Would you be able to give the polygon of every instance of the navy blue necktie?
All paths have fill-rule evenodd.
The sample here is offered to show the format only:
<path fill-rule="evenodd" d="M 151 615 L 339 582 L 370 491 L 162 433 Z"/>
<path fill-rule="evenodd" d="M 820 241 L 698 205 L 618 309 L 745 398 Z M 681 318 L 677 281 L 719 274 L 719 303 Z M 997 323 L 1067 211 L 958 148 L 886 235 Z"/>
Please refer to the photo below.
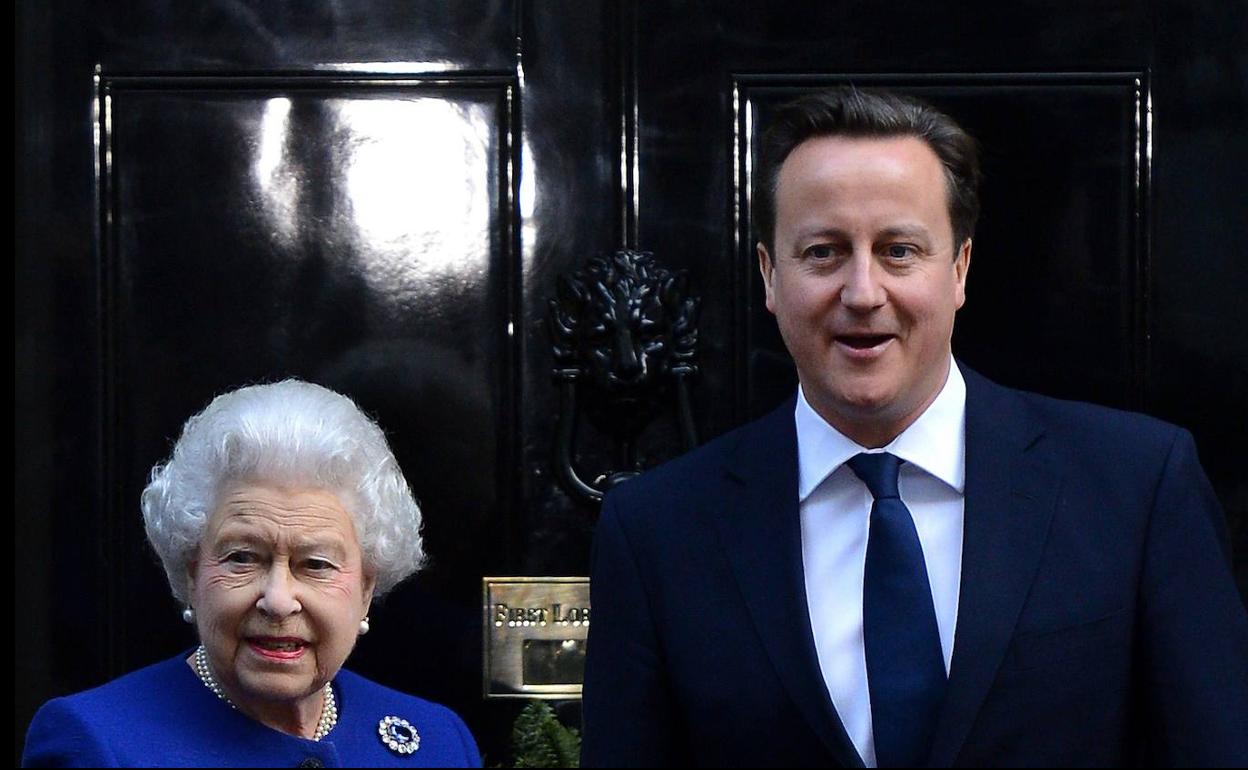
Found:
<path fill-rule="evenodd" d="M 926 762 L 937 715 L 947 680 L 936 618 L 922 548 L 910 512 L 899 496 L 898 481 L 901 459 L 888 453 L 859 454 L 847 462 L 851 469 L 867 485 L 873 497 L 864 578 L 863 611 L 865 652 L 877 766 L 882 767 L 920 766 Z"/>

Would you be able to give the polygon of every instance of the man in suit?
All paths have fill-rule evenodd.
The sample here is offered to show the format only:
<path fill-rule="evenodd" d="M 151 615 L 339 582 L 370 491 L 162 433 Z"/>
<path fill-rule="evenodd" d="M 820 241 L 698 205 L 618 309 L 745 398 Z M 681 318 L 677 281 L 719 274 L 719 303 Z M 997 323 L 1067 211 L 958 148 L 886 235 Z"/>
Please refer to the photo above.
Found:
<path fill-rule="evenodd" d="M 952 359 L 950 343 L 955 314 L 964 302 L 976 214 L 978 167 L 974 141 L 947 116 L 913 99 L 843 89 L 808 97 L 781 109 L 764 139 L 754 203 L 766 300 L 797 367 L 801 388 L 781 409 L 614 490 L 606 498 L 596 534 L 592 584 L 593 619 L 584 690 L 584 765 L 973 765 L 1248 764 L 1248 619 L 1229 570 L 1224 520 L 1187 432 L 1146 417 L 1014 391 L 995 385 Z"/>

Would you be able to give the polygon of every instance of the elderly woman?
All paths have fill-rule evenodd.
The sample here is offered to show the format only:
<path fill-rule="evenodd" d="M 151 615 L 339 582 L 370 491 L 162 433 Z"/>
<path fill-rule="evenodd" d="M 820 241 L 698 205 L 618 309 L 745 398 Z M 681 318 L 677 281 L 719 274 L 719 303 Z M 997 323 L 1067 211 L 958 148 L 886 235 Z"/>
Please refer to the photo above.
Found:
<path fill-rule="evenodd" d="M 420 534 L 421 514 L 379 427 L 343 396 L 316 385 L 292 380 L 244 388 L 221 396 L 187 422 L 168 462 L 155 468 L 141 499 L 147 534 L 161 560 L 185 621 L 194 625 L 201 643 L 194 651 L 138 671 L 93 690 L 49 702 L 36 715 L 27 738 L 23 764 L 103 766 L 480 766 L 476 743 L 460 719 L 446 708 L 383 687 L 341 668 L 360 635 L 369 632 L 369 605 L 419 568 L 423 560 Z"/>

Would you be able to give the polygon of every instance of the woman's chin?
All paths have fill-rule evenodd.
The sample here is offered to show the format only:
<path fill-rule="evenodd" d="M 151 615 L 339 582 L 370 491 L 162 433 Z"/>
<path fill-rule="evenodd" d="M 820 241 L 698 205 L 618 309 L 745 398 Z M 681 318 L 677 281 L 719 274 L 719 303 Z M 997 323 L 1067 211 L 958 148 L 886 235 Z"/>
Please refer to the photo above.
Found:
<path fill-rule="evenodd" d="M 267 659 L 261 658 L 258 665 L 243 665 L 237 673 L 238 699 L 243 702 L 269 706 L 279 703 L 295 703 L 307 698 L 315 698 L 319 705 L 320 691 L 324 683 L 318 680 L 315 667 L 301 661 L 275 664 Z"/>

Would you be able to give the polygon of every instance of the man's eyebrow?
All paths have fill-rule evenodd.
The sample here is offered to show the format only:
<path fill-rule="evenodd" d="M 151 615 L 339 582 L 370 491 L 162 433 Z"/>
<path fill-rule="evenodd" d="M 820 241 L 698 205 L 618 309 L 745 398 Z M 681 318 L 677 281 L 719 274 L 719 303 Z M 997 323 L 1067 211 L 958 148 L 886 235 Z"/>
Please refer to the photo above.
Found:
<path fill-rule="evenodd" d="M 815 238 L 839 239 L 844 240 L 849 239 L 849 235 L 844 230 L 833 227 L 831 228 L 813 228 L 809 230 L 800 231 L 797 236 L 796 241 L 800 242 Z"/>
<path fill-rule="evenodd" d="M 878 235 L 879 238 L 895 238 L 897 237 L 929 239 L 931 237 L 928 229 L 921 225 L 917 224 L 903 224 L 884 228 Z"/>

